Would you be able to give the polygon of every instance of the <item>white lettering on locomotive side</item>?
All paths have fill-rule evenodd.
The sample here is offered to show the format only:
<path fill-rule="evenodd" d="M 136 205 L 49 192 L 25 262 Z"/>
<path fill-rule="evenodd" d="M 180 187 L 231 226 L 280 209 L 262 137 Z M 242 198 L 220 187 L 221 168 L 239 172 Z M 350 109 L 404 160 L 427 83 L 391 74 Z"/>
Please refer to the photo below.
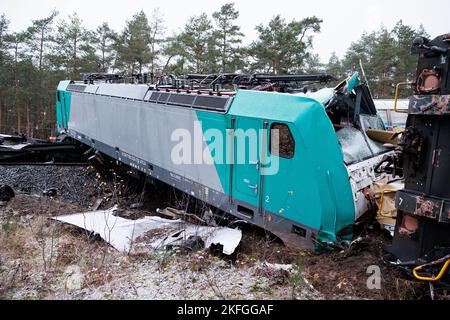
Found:
<path fill-rule="evenodd" d="M 232 138 L 227 134 L 217 129 L 213 128 L 202 131 L 201 122 L 197 121 L 194 124 L 193 134 L 186 128 L 175 129 L 171 135 L 171 140 L 174 144 L 171 151 L 171 160 L 173 164 L 178 165 L 184 164 L 189 165 L 193 164 L 196 165 L 206 164 L 204 165 L 240 164 L 255 165 L 256 169 L 261 169 L 261 175 L 274 175 L 278 173 L 279 167 L 279 157 L 271 155 L 278 154 L 278 144 L 274 144 L 270 153 L 266 148 L 262 147 L 264 140 L 267 144 L 267 130 L 250 128 L 246 130 L 240 129 L 234 130 L 234 137 Z M 230 150 L 231 146 L 234 146 L 234 150 Z M 233 144 L 229 139 L 234 139 Z"/>

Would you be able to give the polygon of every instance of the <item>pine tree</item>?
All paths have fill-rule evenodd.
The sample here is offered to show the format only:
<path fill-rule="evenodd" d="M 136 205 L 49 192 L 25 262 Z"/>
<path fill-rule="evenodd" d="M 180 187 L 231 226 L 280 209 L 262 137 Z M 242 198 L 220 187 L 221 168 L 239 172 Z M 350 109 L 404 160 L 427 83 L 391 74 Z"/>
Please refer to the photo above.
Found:
<path fill-rule="evenodd" d="M 178 38 L 183 49 L 182 57 L 187 61 L 187 72 L 204 73 L 208 73 L 217 72 L 219 68 L 217 66 L 217 53 L 215 49 L 216 41 L 212 29 L 212 24 L 207 15 L 204 12 L 203 14 L 189 18 L 188 22 L 184 28 L 184 30 Z"/>
<path fill-rule="evenodd" d="M 13 97 L 13 101 L 12 105 L 14 111 L 15 109 L 16 116 L 15 120 L 17 121 L 15 128 L 16 132 L 21 133 L 22 131 L 22 113 L 20 100 L 21 96 L 21 85 L 20 81 L 21 61 L 29 58 L 26 52 L 25 48 L 26 42 L 29 36 L 28 32 L 15 32 L 10 34 L 5 37 L 5 41 L 9 44 L 8 47 L 12 53 L 13 61 L 13 66 L 11 70 L 12 74 L 12 81 Z"/>
<path fill-rule="evenodd" d="M 39 71 L 43 71 L 45 61 L 44 61 L 46 53 L 48 50 L 48 43 L 52 40 L 53 24 L 55 18 L 58 14 L 58 12 L 54 10 L 50 14 L 49 16 L 45 18 L 32 21 L 32 26 L 28 28 L 29 38 L 29 46 L 31 50 L 35 55 L 34 57 L 37 61 Z"/>
<path fill-rule="evenodd" d="M 150 22 L 150 28 L 151 32 L 150 41 L 151 56 L 150 65 L 150 72 L 153 78 L 155 76 L 161 52 L 163 47 L 163 43 L 165 42 L 164 36 L 165 30 L 164 21 L 162 17 L 162 13 L 157 9 L 155 9 L 151 17 Z"/>
<path fill-rule="evenodd" d="M 0 132 L 6 127 L 4 122 L 6 111 L 5 104 L 6 92 L 6 88 L 10 85 L 7 80 L 8 78 L 7 66 L 9 65 L 9 57 L 7 49 L 7 43 L 5 40 L 8 34 L 9 21 L 3 13 L 0 17 Z"/>
<path fill-rule="evenodd" d="M 366 73 L 369 78 L 373 78 L 373 73 L 370 67 L 373 57 L 373 52 L 374 44 L 377 38 L 377 34 L 374 32 L 369 34 L 364 33 L 358 41 L 352 42 L 346 53 L 344 58 L 342 62 L 345 73 L 349 74 L 359 69 L 360 60 L 363 65 L 365 69 Z"/>
<path fill-rule="evenodd" d="M 264 72 L 283 73 L 301 72 L 306 69 L 306 60 L 311 52 L 313 37 L 314 34 L 320 32 L 322 20 L 315 17 L 311 17 L 298 21 L 294 20 L 288 23 L 278 14 L 271 20 L 267 26 L 262 25 L 258 25 L 256 29 L 258 33 L 258 40 L 251 44 L 249 51 L 254 60 L 253 69 Z"/>
<path fill-rule="evenodd" d="M 415 71 L 417 63 L 417 57 L 411 54 L 411 45 L 416 37 L 425 35 L 423 28 L 416 31 L 413 27 L 409 26 L 403 24 L 401 19 L 394 28 L 392 32 L 395 39 L 395 52 L 397 57 L 395 67 L 395 72 L 394 79 L 396 83 L 404 81 L 412 81 L 415 76 Z"/>
<path fill-rule="evenodd" d="M 117 40 L 117 34 L 109 26 L 107 22 L 103 22 L 100 26 L 98 26 L 93 36 L 93 39 L 95 43 L 94 47 L 98 58 L 100 67 L 98 71 L 106 73 L 112 68 L 114 61 L 116 57 L 115 43 Z"/>
<path fill-rule="evenodd" d="M 185 51 L 183 47 L 181 39 L 181 35 L 174 35 L 169 37 L 165 40 L 164 45 L 162 49 L 162 54 L 167 58 L 161 71 L 162 75 L 170 73 L 177 74 L 184 74 L 184 65 L 186 61 L 185 55 Z"/>
<path fill-rule="evenodd" d="M 373 51 L 373 55 L 371 68 L 378 78 L 377 83 L 373 87 L 380 96 L 384 98 L 392 96 L 394 84 L 393 79 L 395 69 L 395 65 L 397 61 L 396 52 L 395 41 L 390 31 L 384 28 L 382 28 L 378 33 L 377 39 L 374 44 Z"/>
<path fill-rule="evenodd" d="M 241 58 L 240 56 L 242 52 L 241 48 L 239 46 L 242 42 L 242 38 L 244 34 L 240 32 L 240 27 L 234 23 L 239 16 L 239 12 L 235 8 L 233 3 L 227 3 L 221 7 L 219 11 L 213 13 L 213 17 L 217 26 L 217 30 L 215 30 L 215 34 L 221 57 L 221 72 L 235 72 L 238 67 L 242 67 Z"/>
<path fill-rule="evenodd" d="M 53 40 L 53 23 L 58 13 L 55 9 L 45 18 L 32 21 L 32 25 L 28 29 L 28 46 L 33 54 L 34 53 L 33 57 L 37 64 L 38 73 L 37 78 L 34 78 L 35 82 L 32 86 L 34 94 L 30 94 L 30 99 L 33 103 L 32 107 L 28 102 L 27 111 L 29 113 L 31 107 L 31 112 L 34 116 L 33 122 L 39 127 L 40 123 L 40 116 L 45 113 L 45 107 L 48 102 L 48 95 L 47 90 L 44 85 L 45 71 L 48 63 L 49 47 L 50 42 Z M 30 121 L 29 116 L 27 121 Z M 28 128 L 30 125 L 28 122 Z"/>
<path fill-rule="evenodd" d="M 422 26 L 417 30 L 410 26 L 404 25 L 401 19 L 391 31 L 383 27 L 376 31 L 369 34 L 364 33 L 359 40 L 351 44 L 346 53 L 345 57 L 342 61 L 343 72 L 348 73 L 359 70 L 359 60 L 361 60 L 365 70 L 373 95 L 379 98 L 392 98 L 394 95 L 394 88 L 397 83 L 403 81 L 410 81 L 414 79 L 417 60 L 417 57 L 411 55 L 410 50 L 414 38 L 419 35 L 427 35 Z"/>
<path fill-rule="evenodd" d="M 345 77 L 345 72 L 343 72 L 343 68 L 342 63 L 338 56 L 337 57 L 336 52 L 332 52 L 332 53 L 326 66 L 325 67 L 327 73 L 332 75 L 336 77 L 337 79 L 341 79 Z"/>
<path fill-rule="evenodd" d="M 324 67 L 323 63 L 322 63 L 319 55 L 317 54 L 316 54 L 309 53 L 305 56 L 304 65 L 300 70 L 294 72 L 299 73 L 300 73 L 304 72 L 308 74 L 316 73 L 320 73 L 324 71 Z"/>
<path fill-rule="evenodd" d="M 140 12 L 134 15 L 126 24 L 126 26 L 118 40 L 118 56 L 116 65 L 120 68 L 127 70 L 130 76 L 134 74 L 136 70 L 141 74 L 143 70 L 149 63 L 153 54 L 152 53 L 150 47 L 151 31 L 146 14 L 142 10 Z"/>
<path fill-rule="evenodd" d="M 9 25 L 10 21 L 6 18 L 5 14 L 0 15 L 0 66 L 3 66 L 5 62 L 7 53 L 6 52 L 7 48 L 5 40 L 5 38 L 7 35 Z"/>
<path fill-rule="evenodd" d="M 77 14 L 78 13 L 74 13 L 68 17 L 68 21 L 62 20 L 58 23 L 57 30 L 54 40 L 54 44 L 52 58 L 54 65 L 58 68 L 63 68 L 70 79 L 76 80 L 80 78 L 80 72 L 96 71 L 92 69 L 93 62 L 90 60 L 93 58 L 92 53 L 92 34 L 83 26 L 83 22 Z"/>

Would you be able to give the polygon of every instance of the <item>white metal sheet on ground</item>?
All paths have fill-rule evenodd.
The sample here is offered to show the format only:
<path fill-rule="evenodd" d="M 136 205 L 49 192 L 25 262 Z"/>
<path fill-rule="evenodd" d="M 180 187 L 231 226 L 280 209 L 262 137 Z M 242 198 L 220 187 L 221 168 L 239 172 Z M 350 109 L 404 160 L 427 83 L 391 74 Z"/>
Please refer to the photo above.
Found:
<path fill-rule="evenodd" d="M 148 231 L 167 227 L 182 223 L 182 220 L 170 220 L 155 216 L 151 216 L 136 220 L 125 219 L 113 214 L 118 209 L 115 207 L 107 210 L 101 210 L 56 217 L 51 219 L 71 224 L 95 233 L 110 244 L 119 251 L 128 252 L 133 241 L 140 236 Z"/>
<path fill-rule="evenodd" d="M 215 227 L 199 226 L 191 224 L 187 224 L 181 232 L 179 230 L 167 236 L 161 238 L 153 242 L 151 246 L 155 248 L 163 248 L 170 245 L 174 246 L 181 245 L 185 240 L 196 236 L 201 238 L 205 244 L 205 249 L 210 248 L 214 244 L 221 244 L 223 248 L 222 252 L 227 255 L 231 255 L 239 244 L 242 237 L 242 230 L 220 227 Z"/>
<path fill-rule="evenodd" d="M 126 219 L 113 215 L 117 208 L 117 206 L 107 210 L 102 210 L 61 216 L 52 218 L 52 219 L 77 226 L 97 234 L 119 251 L 125 252 L 129 252 L 134 241 L 139 237 L 152 230 L 170 228 L 167 234 L 160 237 L 151 243 L 151 247 L 156 249 L 160 248 L 164 248 L 169 245 L 181 245 L 183 241 L 193 236 L 199 236 L 203 241 L 207 250 L 213 244 L 219 244 L 223 246 L 223 253 L 229 255 L 233 253 L 240 242 L 242 237 L 241 230 L 222 227 L 214 227 L 200 226 L 188 223 L 182 220 L 172 220 L 166 219 L 156 216 L 147 216 L 141 219 L 135 220 Z"/>

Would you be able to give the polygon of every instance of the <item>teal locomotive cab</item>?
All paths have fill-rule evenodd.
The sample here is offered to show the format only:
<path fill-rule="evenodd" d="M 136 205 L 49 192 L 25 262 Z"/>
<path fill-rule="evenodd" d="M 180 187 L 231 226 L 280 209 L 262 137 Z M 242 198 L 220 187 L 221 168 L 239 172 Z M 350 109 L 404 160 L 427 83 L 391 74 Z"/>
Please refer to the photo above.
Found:
<path fill-rule="evenodd" d="M 246 162 L 243 164 L 236 161 L 233 174 L 233 198 L 242 201 L 242 206 L 248 206 L 249 211 L 253 210 L 255 215 L 263 217 L 264 228 L 277 229 L 284 222 L 284 227 L 277 235 L 288 243 L 290 237 L 303 236 L 307 242 L 326 243 L 333 243 L 352 237 L 344 231 L 354 223 L 355 212 L 352 192 L 341 149 L 333 127 L 321 103 L 313 99 L 286 94 L 278 94 L 240 90 L 237 95 L 230 109 L 230 115 L 235 118 L 235 129 L 247 130 L 252 128 L 261 132 L 255 146 L 258 150 L 257 156 L 246 155 Z M 240 150 L 235 149 L 235 153 L 239 154 Z"/>
<path fill-rule="evenodd" d="M 70 80 L 60 81 L 56 93 L 56 118 L 57 122 L 56 124 L 57 128 L 57 133 L 60 134 L 64 132 L 68 129 L 68 125 L 70 113 L 71 99 L 71 93 L 66 90 L 71 81 Z"/>

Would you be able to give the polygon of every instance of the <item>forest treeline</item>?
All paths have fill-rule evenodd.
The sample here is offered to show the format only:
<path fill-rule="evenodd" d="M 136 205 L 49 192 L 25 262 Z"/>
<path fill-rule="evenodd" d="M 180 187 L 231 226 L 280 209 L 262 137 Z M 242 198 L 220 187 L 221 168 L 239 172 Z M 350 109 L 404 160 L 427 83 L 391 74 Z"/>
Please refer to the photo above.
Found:
<path fill-rule="evenodd" d="M 143 11 L 138 12 L 127 20 L 122 30 L 113 30 L 106 21 L 93 30 L 88 30 L 76 12 L 64 18 L 55 10 L 44 18 L 31 21 L 29 27 L 19 32 L 9 30 L 10 22 L 5 14 L 0 16 L 0 132 L 5 133 L 21 132 L 31 136 L 44 137 L 54 133 L 55 121 L 55 92 L 58 82 L 63 79 L 80 80 L 80 73 L 99 72 L 121 73 L 127 75 L 146 72 L 155 77 L 164 74 L 212 73 L 225 72 L 259 72 L 283 74 L 328 72 L 341 79 L 358 68 L 361 59 L 371 88 L 375 97 L 388 98 L 393 96 L 395 83 L 413 78 L 416 60 L 410 53 L 410 46 L 416 35 L 426 35 L 423 27 L 416 29 L 399 21 L 391 31 L 381 26 L 378 31 L 363 34 L 358 41 L 352 43 L 341 59 L 334 53 L 326 64 L 321 62 L 312 45 L 315 36 L 320 33 L 323 20 L 315 16 L 289 21 L 278 15 L 274 16 L 269 23 L 255 26 L 257 39 L 244 46 L 245 37 L 237 21 L 239 14 L 233 3 L 227 3 L 210 16 L 204 13 L 189 18 L 176 34 L 168 34 L 162 13 L 157 9 L 148 14 Z"/>

